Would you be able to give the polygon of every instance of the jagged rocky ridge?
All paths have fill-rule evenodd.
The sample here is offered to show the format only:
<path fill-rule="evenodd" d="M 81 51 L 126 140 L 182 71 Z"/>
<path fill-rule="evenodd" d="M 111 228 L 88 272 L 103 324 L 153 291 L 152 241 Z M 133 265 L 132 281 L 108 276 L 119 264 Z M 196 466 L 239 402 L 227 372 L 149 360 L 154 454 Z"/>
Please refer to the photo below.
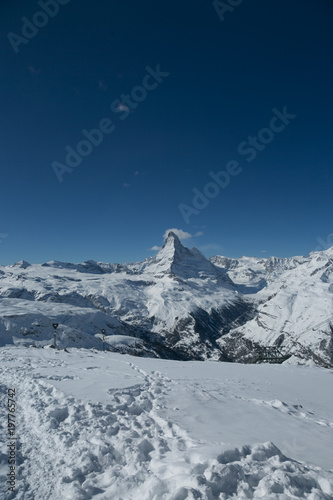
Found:
<path fill-rule="evenodd" d="M 101 330 L 106 329 L 105 347 L 114 351 L 173 359 L 208 359 L 251 362 L 258 346 L 279 346 L 281 352 L 295 355 L 294 360 L 311 360 L 328 366 L 333 363 L 333 328 L 329 320 L 333 317 L 333 249 L 312 253 L 308 257 L 256 259 L 250 258 L 233 259 L 217 256 L 208 260 L 198 250 L 185 248 L 174 233 L 170 232 L 162 248 L 155 257 L 140 263 L 121 265 L 88 261 L 81 264 L 73 264 L 54 261 L 39 265 L 31 265 L 24 260 L 11 266 L 0 267 L 0 346 L 10 343 L 40 346 L 51 344 L 53 336 L 52 322 L 60 323 L 57 332 L 57 346 L 102 347 Z"/>

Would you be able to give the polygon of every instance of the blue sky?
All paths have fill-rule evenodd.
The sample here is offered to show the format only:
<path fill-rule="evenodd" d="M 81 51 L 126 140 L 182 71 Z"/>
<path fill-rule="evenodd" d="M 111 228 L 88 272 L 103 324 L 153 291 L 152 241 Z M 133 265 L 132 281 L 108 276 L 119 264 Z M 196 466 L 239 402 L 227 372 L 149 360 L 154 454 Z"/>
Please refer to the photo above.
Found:
<path fill-rule="evenodd" d="M 244 1 L 228 9 L 203 0 L 188 2 L 125 1 L 121 2 L 62 0 L 61 4 L 19 0 L 14 3 L 4 0 L 0 5 L 2 78 L 0 83 L 1 119 L 1 169 L 0 264 L 9 264 L 22 259 L 32 262 L 44 262 L 52 259 L 76 262 L 92 259 L 110 262 L 132 262 L 153 255 L 152 246 L 161 246 L 166 228 L 178 228 L 192 236 L 182 241 L 187 245 L 199 247 L 207 257 L 216 254 L 238 257 L 242 255 L 283 256 L 301 255 L 333 243 L 332 204 L 333 169 L 332 124 L 333 99 L 332 38 L 331 22 L 333 11 L 332 0 L 268 0 Z M 67 146 L 82 153 L 75 168 L 66 161 Z M 214 187 L 211 172 L 225 180 L 229 168 L 229 182 Z M 198 201 L 192 200 L 197 192 L 215 195 Z M 89 131 L 102 127 L 103 131 L 90 137 Z M 82 130 L 97 144 L 92 146 Z"/>

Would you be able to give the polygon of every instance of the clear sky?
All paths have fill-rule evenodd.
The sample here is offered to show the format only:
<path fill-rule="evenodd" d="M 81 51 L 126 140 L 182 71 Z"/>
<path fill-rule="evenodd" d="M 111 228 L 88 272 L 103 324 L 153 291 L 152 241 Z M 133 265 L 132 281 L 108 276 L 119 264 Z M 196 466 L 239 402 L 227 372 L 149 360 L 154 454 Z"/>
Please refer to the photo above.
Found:
<path fill-rule="evenodd" d="M 238 257 L 242 255 L 279 256 L 305 255 L 321 246 L 333 245 L 332 199 L 333 171 L 332 121 L 333 117 L 333 64 L 332 0 L 228 0 L 215 4 L 206 0 L 158 2 L 154 0 L 134 1 L 40 0 L 2 0 L 0 5 L 1 27 L 1 74 L 0 91 L 1 113 L 1 183 L 0 264 L 9 264 L 22 259 L 32 262 L 55 260 L 78 262 L 90 259 L 112 262 L 138 261 L 155 254 L 150 248 L 162 245 L 165 229 L 176 228 L 194 236 L 183 241 L 186 245 L 199 247 L 207 257 L 217 254 Z"/>

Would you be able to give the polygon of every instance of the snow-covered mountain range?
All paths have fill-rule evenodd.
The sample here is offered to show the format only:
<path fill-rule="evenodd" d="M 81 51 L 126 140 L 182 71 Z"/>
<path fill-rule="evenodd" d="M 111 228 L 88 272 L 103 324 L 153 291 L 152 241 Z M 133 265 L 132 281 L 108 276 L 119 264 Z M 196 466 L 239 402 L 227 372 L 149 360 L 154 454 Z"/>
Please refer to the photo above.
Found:
<path fill-rule="evenodd" d="M 278 346 L 281 353 L 291 355 L 295 361 L 312 360 L 323 365 L 333 365 L 333 249 L 312 253 L 307 257 L 257 259 L 244 257 L 237 259 L 215 256 L 208 260 L 199 250 L 184 247 L 174 232 L 170 232 L 162 248 L 155 257 L 133 264 L 108 264 L 92 261 L 76 264 L 53 261 L 38 265 L 23 261 L 10 266 L 0 266 L 0 345 L 12 344 L 47 345 L 53 341 L 53 323 L 58 323 L 57 342 L 58 347 L 102 347 L 101 330 L 105 329 L 105 344 L 108 349 L 140 355 L 173 359 L 215 359 L 252 362 L 260 346 Z"/>

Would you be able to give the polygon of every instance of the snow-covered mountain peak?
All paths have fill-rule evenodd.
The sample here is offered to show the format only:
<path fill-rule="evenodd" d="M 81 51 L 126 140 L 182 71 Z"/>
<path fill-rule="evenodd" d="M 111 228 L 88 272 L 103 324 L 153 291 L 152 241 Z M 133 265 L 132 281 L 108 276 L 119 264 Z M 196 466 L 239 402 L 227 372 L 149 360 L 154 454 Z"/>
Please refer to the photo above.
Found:
<path fill-rule="evenodd" d="M 189 257 L 191 254 L 190 250 L 182 245 L 178 237 L 174 232 L 170 231 L 166 239 L 162 248 L 156 256 L 155 260 L 159 262 L 162 261 L 167 261 L 171 263 L 175 263 L 180 262 Z"/>
<path fill-rule="evenodd" d="M 179 237 L 172 231 L 169 231 L 167 236 L 165 240 L 165 243 L 170 240 L 171 240 L 175 242 L 179 242 L 177 243 L 181 245 Z"/>
<path fill-rule="evenodd" d="M 311 258 L 316 258 L 319 262 L 319 260 L 332 259 L 333 257 L 333 246 L 325 250 L 319 251 L 314 251 L 310 253 L 308 257 Z"/>
<path fill-rule="evenodd" d="M 31 264 L 24 260 L 22 260 L 8 267 L 13 267 L 25 269 L 31 266 Z"/>
<path fill-rule="evenodd" d="M 223 278 L 223 280 L 230 282 L 229 278 L 225 276 L 224 272 L 213 265 L 200 251 L 195 248 L 190 249 L 182 245 L 181 241 L 175 233 L 171 231 L 168 234 L 163 246 L 154 259 L 147 264 L 145 270 L 156 275 L 175 275 L 182 279 L 197 278 L 210 278 L 216 280 L 216 278 Z"/>

